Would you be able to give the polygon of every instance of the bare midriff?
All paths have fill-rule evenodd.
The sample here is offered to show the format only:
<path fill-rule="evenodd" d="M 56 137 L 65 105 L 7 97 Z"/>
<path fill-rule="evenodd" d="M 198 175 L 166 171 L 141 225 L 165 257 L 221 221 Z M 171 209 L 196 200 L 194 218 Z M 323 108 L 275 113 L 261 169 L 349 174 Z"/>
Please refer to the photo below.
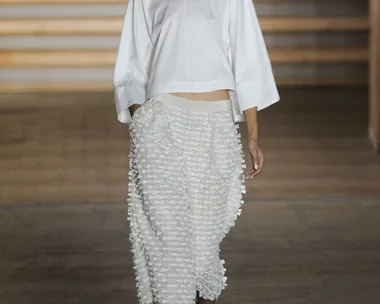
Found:
<path fill-rule="evenodd" d="M 194 93 L 186 92 L 170 93 L 171 95 L 188 99 L 193 100 L 201 100 L 210 101 L 225 100 L 230 98 L 228 90 L 217 90 L 215 91 L 206 92 Z"/>

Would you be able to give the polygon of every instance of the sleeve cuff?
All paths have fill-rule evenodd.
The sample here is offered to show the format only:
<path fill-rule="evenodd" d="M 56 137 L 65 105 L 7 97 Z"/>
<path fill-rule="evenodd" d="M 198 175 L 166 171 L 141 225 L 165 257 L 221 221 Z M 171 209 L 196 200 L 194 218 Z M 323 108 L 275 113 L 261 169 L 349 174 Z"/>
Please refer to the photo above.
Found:
<path fill-rule="evenodd" d="M 119 122 L 124 123 L 130 123 L 132 120 L 132 118 L 129 111 L 129 107 L 133 104 L 143 104 L 145 100 L 145 88 L 138 86 L 121 86 L 114 89 L 115 100 L 117 115 Z"/>
<path fill-rule="evenodd" d="M 258 111 L 263 109 L 279 101 L 280 97 L 276 86 L 267 85 L 260 83 L 249 83 L 247 84 L 241 85 L 237 87 L 236 92 L 237 97 L 240 109 L 240 114 L 243 114 L 243 111 L 256 106 Z"/>

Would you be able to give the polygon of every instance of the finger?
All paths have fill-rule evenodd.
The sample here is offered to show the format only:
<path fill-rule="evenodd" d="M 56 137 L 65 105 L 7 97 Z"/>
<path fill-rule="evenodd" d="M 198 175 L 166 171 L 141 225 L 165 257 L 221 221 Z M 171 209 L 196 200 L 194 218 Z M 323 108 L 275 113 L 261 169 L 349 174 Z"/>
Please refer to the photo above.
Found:
<path fill-rule="evenodd" d="M 246 174 L 246 178 L 251 179 L 255 176 L 257 175 L 256 171 L 260 170 L 259 152 L 258 150 L 253 150 L 253 152 L 251 152 L 252 162 L 253 169 L 247 172 Z"/>
<path fill-rule="evenodd" d="M 253 178 L 259 175 L 260 173 L 261 175 L 262 169 L 263 168 L 259 168 L 259 169 L 254 171 L 252 175 L 252 179 Z"/>
<path fill-rule="evenodd" d="M 262 173 L 263 170 L 264 160 L 262 156 L 261 158 L 259 154 L 258 167 L 258 168 L 259 169 L 255 170 L 255 172 L 254 176 L 256 176 Z"/>
<path fill-rule="evenodd" d="M 251 179 L 255 177 L 256 176 L 259 169 L 257 170 L 253 170 L 255 169 L 251 170 L 248 172 L 248 178 Z"/>
<path fill-rule="evenodd" d="M 252 153 L 253 167 L 254 167 L 253 170 L 248 171 L 246 175 L 247 179 L 251 179 L 257 176 L 262 173 L 264 164 L 264 157 L 261 149 Z M 257 169 L 255 169 L 256 166 Z"/>
<path fill-rule="evenodd" d="M 246 177 L 247 179 L 251 179 L 252 178 L 255 171 L 254 170 L 250 170 L 246 172 Z"/>
<path fill-rule="evenodd" d="M 248 179 L 252 179 L 256 170 L 255 169 L 255 161 L 253 156 L 252 158 L 253 168 L 247 172 L 246 176 Z M 256 162 L 256 166 L 257 168 L 257 164 Z"/>
<path fill-rule="evenodd" d="M 259 156 L 259 167 L 262 169 L 263 168 L 265 159 L 263 155 L 263 153 L 260 149 Z"/>
<path fill-rule="evenodd" d="M 259 168 L 259 158 L 258 154 L 259 155 L 257 150 L 254 150 L 253 157 L 253 168 L 254 170 L 258 170 Z"/>
<path fill-rule="evenodd" d="M 259 165 L 257 170 L 254 170 L 253 174 L 251 175 L 252 177 L 253 178 L 261 174 L 263 170 L 264 160 L 264 159 L 261 153 L 259 153 L 259 162 L 258 160 Z"/>
<path fill-rule="evenodd" d="M 245 172 L 245 177 L 248 178 L 249 178 L 250 175 L 252 171 L 250 170 Z"/>

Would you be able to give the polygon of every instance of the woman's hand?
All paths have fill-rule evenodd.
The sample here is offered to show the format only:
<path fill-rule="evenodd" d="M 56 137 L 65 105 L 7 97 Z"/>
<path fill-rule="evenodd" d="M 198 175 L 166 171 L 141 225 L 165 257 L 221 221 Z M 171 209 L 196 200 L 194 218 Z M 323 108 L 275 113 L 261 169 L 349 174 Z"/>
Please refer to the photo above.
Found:
<path fill-rule="evenodd" d="M 258 140 L 250 138 L 248 140 L 248 147 L 252 160 L 253 169 L 246 172 L 246 178 L 251 179 L 257 176 L 262 172 L 264 163 L 264 158 L 263 153 L 259 145 Z"/>
<path fill-rule="evenodd" d="M 134 112 L 142 105 L 138 104 L 134 104 L 130 106 L 130 110 L 129 110 L 132 118 L 134 114 Z"/>
<path fill-rule="evenodd" d="M 244 116 L 245 114 L 247 128 L 248 138 L 248 148 L 252 159 L 252 163 L 253 169 L 246 172 L 246 178 L 252 179 L 257 176 L 261 173 L 263 169 L 264 161 L 263 153 L 259 145 L 258 140 L 258 126 L 257 111 L 257 107 L 253 107 L 244 111 Z"/>

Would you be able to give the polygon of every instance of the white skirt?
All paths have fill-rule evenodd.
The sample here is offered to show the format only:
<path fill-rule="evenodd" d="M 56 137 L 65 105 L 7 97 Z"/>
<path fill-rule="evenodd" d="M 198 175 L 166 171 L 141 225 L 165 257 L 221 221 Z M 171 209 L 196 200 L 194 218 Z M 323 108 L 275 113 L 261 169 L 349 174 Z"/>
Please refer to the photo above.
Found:
<path fill-rule="evenodd" d="M 238 125 L 233 119 L 231 100 L 209 101 L 190 100 L 168 94 L 152 97 L 136 110 L 129 127 L 131 140 L 128 209 L 128 219 L 130 223 L 130 235 L 137 286 L 138 296 L 140 304 L 194 304 L 197 292 L 203 299 L 216 300 L 226 286 L 224 261 L 219 258 L 220 244 L 240 214 L 245 190 L 244 157 Z"/>

